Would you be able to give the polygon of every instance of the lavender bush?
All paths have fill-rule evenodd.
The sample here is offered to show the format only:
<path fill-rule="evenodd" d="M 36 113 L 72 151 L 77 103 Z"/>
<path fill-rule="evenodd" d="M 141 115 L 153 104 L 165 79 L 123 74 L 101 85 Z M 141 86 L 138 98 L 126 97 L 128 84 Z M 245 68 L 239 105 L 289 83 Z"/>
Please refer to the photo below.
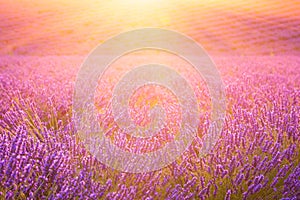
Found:
<path fill-rule="evenodd" d="M 209 124 L 208 118 L 203 118 L 197 137 L 191 146 L 176 162 L 161 170 L 142 174 L 123 173 L 107 167 L 96 160 L 84 147 L 77 135 L 71 118 L 72 92 L 78 61 L 82 58 L 66 57 L 55 58 L 49 57 L 42 58 L 22 57 L 2 57 L 0 64 L 1 70 L 0 94 L 1 98 L 0 129 L 0 199 L 165 199 L 300 199 L 300 120 L 300 87 L 299 57 L 286 57 L 220 58 L 216 60 L 225 83 L 228 102 L 226 121 L 221 137 L 212 152 L 204 157 L 197 156 L 202 145 L 201 139 Z"/>

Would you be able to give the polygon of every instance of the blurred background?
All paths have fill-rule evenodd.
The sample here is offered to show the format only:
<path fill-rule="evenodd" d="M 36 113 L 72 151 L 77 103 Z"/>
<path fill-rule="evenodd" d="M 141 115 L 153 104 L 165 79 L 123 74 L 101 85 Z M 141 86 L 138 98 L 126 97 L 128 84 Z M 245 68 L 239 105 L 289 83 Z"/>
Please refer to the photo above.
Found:
<path fill-rule="evenodd" d="M 40 1 L 18 0 L 6 1 L 0 0 L 0 55 L 86 55 L 101 42 L 123 31 L 144 27 L 158 27 L 172 29 L 184 33 L 197 41 L 211 54 L 246 55 L 300 55 L 300 0 L 242 0 L 194 0 L 185 1 L 175 0 L 129 0 L 125 1 L 119 0 L 108 1 L 90 0 L 83 1 L 77 0 L 48 0 Z"/>

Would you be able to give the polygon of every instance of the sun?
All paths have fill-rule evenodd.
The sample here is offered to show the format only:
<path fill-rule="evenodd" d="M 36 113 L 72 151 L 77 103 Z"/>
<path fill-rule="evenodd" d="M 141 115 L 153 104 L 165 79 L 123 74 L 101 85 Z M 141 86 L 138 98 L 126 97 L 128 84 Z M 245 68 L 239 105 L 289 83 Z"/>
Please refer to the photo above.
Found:
<path fill-rule="evenodd" d="M 119 22 L 119 26 L 125 29 L 131 28 L 144 27 L 167 27 L 171 22 L 171 15 L 172 17 L 171 9 L 166 7 L 170 7 L 170 4 L 166 4 L 166 1 L 158 0 L 127 0 L 125 1 L 119 0 L 109 2 L 107 7 L 110 11 L 111 15 L 107 16 L 109 20 L 113 20 Z"/>

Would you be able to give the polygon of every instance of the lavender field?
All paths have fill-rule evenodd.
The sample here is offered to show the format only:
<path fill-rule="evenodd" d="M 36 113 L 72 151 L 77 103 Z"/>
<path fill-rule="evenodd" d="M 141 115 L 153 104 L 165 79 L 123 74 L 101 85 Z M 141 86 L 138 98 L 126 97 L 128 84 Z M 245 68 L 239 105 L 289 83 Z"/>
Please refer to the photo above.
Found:
<path fill-rule="evenodd" d="M 227 110 L 225 124 L 219 140 L 212 152 L 203 157 L 198 157 L 202 142 L 202 137 L 208 127 L 209 119 L 202 117 L 197 137 L 189 149 L 174 163 L 158 171 L 135 174 L 119 172 L 103 165 L 87 151 L 76 133 L 72 119 L 72 99 L 75 77 L 83 57 L 75 56 L 0 56 L 0 93 L 1 97 L 0 128 L 0 199 L 161 199 L 300 199 L 300 58 L 296 56 L 213 56 L 225 84 L 227 99 Z"/>
<path fill-rule="evenodd" d="M 102 199 L 109 200 L 220 200 L 300 200 L 300 0 L 212 0 L 206 1 L 184 0 L 113 0 L 109 1 L 89 0 L 84 1 L 64 0 L 14 0 L 8 1 L 0 0 L 0 199 L 17 200 L 30 199 L 71 200 L 75 199 L 86 200 Z M 201 45 L 214 62 L 224 84 L 226 95 L 226 113 L 225 122 L 219 138 L 213 149 L 206 155 L 200 154 L 211 123 L 212 101 L 207 86 L 196 70 L 181 64 L 179 56 L 163 60 L 168 63 L 162 63 L 175 69 L 186 79 L 194 91 L 199 109 L 199 121 L 196 136 L 189 147 L 176 161 L 156 171 L 137 173 L 127 173 L 110 167 L 101 162 L 90 152 L 81 138 L 74 119 L 74 101 L 76 80 L 82 64 L 94 47 L 123 32 L 146 27 L 172 30 L 188 36 Z M 117 138 L 118 132 L 111 110 L 104 105 L 110 103 L 113 88 L 120 79 L 121 74 L 132 67 L 150 63 L 133 55 L 127 64 L 121 57 L 117 66 L 111 67 L 98 83 L 94 103 L 99 115 L 99 125 L 107 128 L 105 136 L 117 146 L 123 150 L 134 143 L 135 148 L 128 149 L 130 153 L 149 153 L 144 148 L 127 135 Z M 147 118 L 148 110 L 159 104 L 163 104 L 170 115 L 171 121 L 166 120 L 170 132 L 178 133 L 182 111 L 172 92 L 166 89 L 146 87 L 133 94 L 130 117 L 146 126 L 151 119 Z M 160 54 L 143 51 L 150 62 L 160 63 Z M 152 149 L 157 150 L 167 143 L 168 139 L 159 137 L 159 144 Z M 189 111 L 197 110 L 192 106 Z"/>

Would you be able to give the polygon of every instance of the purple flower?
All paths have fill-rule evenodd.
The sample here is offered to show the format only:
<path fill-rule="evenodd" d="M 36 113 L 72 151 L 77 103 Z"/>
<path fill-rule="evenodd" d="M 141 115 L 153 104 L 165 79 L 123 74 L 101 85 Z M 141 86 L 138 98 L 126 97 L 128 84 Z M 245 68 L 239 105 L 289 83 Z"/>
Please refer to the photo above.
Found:
<path fill-rule="evenodd" d="M 262 187 L 262 183 L 261 185 L 260 183 L 256 185 L 253 189 L 253 193 L 255 193 L 259 191 Z"/>
<path fill-rule="evenodd" d="M 237 186 L 241 183 L 244 178 L 244 174 L 243 173 L 239 173 L 235 180 L 235 185 Z"/>
<path fill-rule="evenodd" d="M 227 192 L 225 196 L 224 200 L 230 200 L 231 198 L 231 190 L 229 190 L 231 189 L 227 190 Z"/>

